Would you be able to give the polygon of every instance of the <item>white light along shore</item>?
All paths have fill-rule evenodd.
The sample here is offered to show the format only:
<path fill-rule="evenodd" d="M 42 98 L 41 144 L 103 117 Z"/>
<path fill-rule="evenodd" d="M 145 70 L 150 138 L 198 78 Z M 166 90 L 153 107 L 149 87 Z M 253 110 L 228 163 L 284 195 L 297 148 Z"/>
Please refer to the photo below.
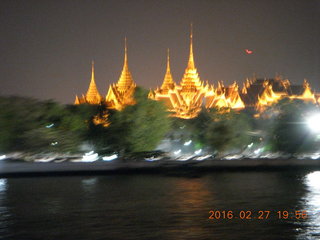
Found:
<path fill-rule="evenodd" d="M 258 171 L 279 170 L 283 171 L 288 170 L 320 170 L 320 160 L 305 159 L 301 160 L 295 159 L 242 159 L 240 160 L 216 160 L 194 161 L 172 161 L 174 160 L 147 162 L 142 161 L 130 162 L 115 161 L 109 162 L 105 162 L 99 161 L 88 163 L 77 162 L 77 163 L 70 162 L 54 163 L 16 162 L 0 161 L 0 177 L 16 177 L 44 175 L 75 175 L 88 174 L 92 175 L 97 174 L 124 173 L 165 173 L 169 171 L 183 172 L 190 169 L 193 173 L 199 172 L 220 171 L 220 170 L 227 171 Z"/>

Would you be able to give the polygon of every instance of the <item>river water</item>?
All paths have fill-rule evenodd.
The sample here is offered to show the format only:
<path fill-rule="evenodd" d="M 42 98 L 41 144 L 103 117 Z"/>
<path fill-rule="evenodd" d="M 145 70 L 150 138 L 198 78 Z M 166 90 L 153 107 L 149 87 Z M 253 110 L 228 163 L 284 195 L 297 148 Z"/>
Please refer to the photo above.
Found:
<path fill-rule="evenodd" d="M 117 239 L 121 240 L 132 239 L 171 239 L 175 240 L 196 239 L 276 239 L 320 239 L 320 171 L 312 172 L 234 172 L 210 173 L 195 177 L 181 176 L 149 175 L 72 176 L 64 177 L 45 177 L 0 179 L 0 239 L 30 240 L 35 239 L 73 240 L 90 239 Z M 208 219 L 212 214 L 214 219 Z"/>

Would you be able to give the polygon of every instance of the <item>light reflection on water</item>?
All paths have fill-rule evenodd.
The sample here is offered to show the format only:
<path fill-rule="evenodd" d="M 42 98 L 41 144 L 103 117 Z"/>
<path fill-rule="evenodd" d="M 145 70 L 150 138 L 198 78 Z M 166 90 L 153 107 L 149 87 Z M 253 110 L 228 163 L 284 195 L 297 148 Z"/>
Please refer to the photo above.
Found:
<path fill-rule="evenodd" d="M 83 188 L 87 190 L 92 190 L 92 189 L 97 182 L 97 177 L 92 177 L 94 178 L 88 178 L 84 179 L 81 181 L 82 183 Z"/>
<path fill-rule="evenodd" d="M 305 197 L 303 198 L 304 202 L 304 210 L 306 210 L 308 214 L 307 223 L 306 229 L 305 230 L 301 235 L 296 238 L 299 239 L 320 239 L 320 171 L 316 171 L 306 175 L 304 179 L 304 182 L 308 190 Z"/>
<path fill-rule="evenodd" d="M 0 179 L 0 240 L 43 239 L 108 239 L 129 239 L 133 240 L 154 239 L 173 239 L 177 240 L 194 239 L 222 239 L 226 240 L 243 239 L 275 240 L 284 239 L 320 239 L 319 231 L 320 227 L 320 171 L 311 173 L 289 172 L 215 172 L 196 177 L 180 176 L 148 175 L 117 175 L 90 177 L 86 176 Z M 218 220 L 214 221 L 208 220 L 208 213 L 210 209 L 217 210 L 231 210 L 235 211 L 248 210 L 256 213 L 260 210 L 274 210 L 273 214 L 269 220 Z M 309 217 L 304 220 L 284 219 L 278 219 L 276 214 L 277 210 L 308 210 Z"/>
<path fill-rule="evenodd" d="M 8 210 L 5 203 L 6 199 L 7 181 L 7 179 L 1 179 L 0 177 L 0 236 L 4 236 L 6 235 L 9 222 L 9 215 Z"/>
<path fill-rule="evenodd" d="M 2 192 L 6 191 L 7 185 L 7 179 L 0 179 L 0 194 L 2 194 Z"/>
<path fill-rule="evenodd" d="M 202 178 L 176 178 L 173 182 L 172 188 L 168 189 L 170 196 L 173 196 L 170 203 L 171 207 L 170 209 L 174 211 L 174 215 L 183 217 L 178 217 L 174 228 L 169 228 L 166 234 L 169 239 L 175 239 L 198 238 L 202 236 L 204 231 L 203 230 L 205 222 L 207 218 L 207 211 L 203 211 L 209 209 L 208 203 L 209 199 L 212 199 L 210 192 Z"/>

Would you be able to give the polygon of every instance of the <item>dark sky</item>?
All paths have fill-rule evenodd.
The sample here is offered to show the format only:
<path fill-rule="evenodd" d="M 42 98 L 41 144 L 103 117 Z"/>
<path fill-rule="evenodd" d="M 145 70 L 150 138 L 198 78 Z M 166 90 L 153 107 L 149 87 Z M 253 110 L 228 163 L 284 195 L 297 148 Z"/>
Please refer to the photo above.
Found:
<path fill-rule="evenodd" d="M 35 1 L 29 0 L 0 0 L 0 95 L 16 95 L 31 96 L 42 99 L 53 99 L 65 103 L 73 103 L 75 94 L 86 93 L 90 78 L 91 59 L 95 61 L 96 81 L 101 94 L 105 95 L 110 84 L 118 80 L 123 64 L 123 54 L 124 36 L 128 37 L 129 67 L 136 83 L 147 88 L 153 88 L 160 85 L 164 77 L 166 60 L 166 49 L 170 48 L 172 74 L 176 82 L 180 82 L 188 60 L 190 23 L 194 25 L 194 48 L 195 62 L 202 80 L 207 80 L 213 84 L 222 79 L 226 85 L 236 80 L 240 83 L 255 72 L 258 77 L 273 77 L 277 72 L 297 84 L 307 78 L 315 89 L 320 91 L 320 0 L 193 0 L 170 0 L 166 1 L 154 0 L 103 1 L 57 0 L 48 1 L 42 0 Z M 245 55 L 245 48 L 255 51 L 252 55 Z"/>

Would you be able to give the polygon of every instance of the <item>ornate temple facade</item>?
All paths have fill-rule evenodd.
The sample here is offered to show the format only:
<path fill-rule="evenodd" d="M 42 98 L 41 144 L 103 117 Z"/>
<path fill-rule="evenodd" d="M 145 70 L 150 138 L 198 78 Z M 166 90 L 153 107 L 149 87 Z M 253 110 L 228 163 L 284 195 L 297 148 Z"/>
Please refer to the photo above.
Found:
<path fill-rule="evenodd" d="M 202 107 L 210 108 L 215 107 L 225 107 L 239 109 L 245 108 L 245 106 L 240 97 L 238 90 L 238 85 L 235 83 L 228 87 L 224 87 L 222 83 L 218 82 L 218 88 L 216 89 L 208 83 L 205 84 L 201 81 L 194 62 L 193 45 L 193 35 L 191 29 L 190 40 L 190 50 L 188 63 L 181 81 L 179 85 L 173 81 L 170 70 L 169 55 L 167 61 L 167 68 L 163 83 L 161 87 L 149 92 L 149 98 L 156 100 L 164 101 L 168 108 L 168 112 L 172 112 L 172 116 L 187 119 L 196 117 L 201 110 Z"/>
<path fill-rule="evenodd" d="M 240 96 L 239 91 L 239 87 L 237 83 L 235 82 L 231 85 L 227 87 L 224 86 L 222 82 L 218 82 L 218 85 L 215 89 L 213 85 L 208 87 L 206 93 L 206 102 L 205 107 L 208 108 L 212 108 L 216 107 L 221 108 L 228 108 L 240 110 L 244 108 L 245 108 L 245 106 Z"/>
<path fill-rule="evenodd" d="M 223 82 L 219 81 L 216 88 L 207 82 L 206 85 L 203 84 L 195 67 L 193 51 L 193 37 L 191 30 L 190 41 L 190 53 L 187 67 L 179 85 L 174 82 L 170 70 L 169 53 L 168 56 L 166 73 L 161 87 L 149 92 L 149 98 L 159 101 L 164 101 L 168 108 L 168 111 L 172 113 L 172 116 L 187 119 L 196 117 L 203 107 L 208 108 L 225 108 L 239 110 L 246 108 L 251 108 L 261 113 L 269 106 L 284 98 L 299 99 L 316 103 L 320 103 L 320 96 L 316 96 L 311 90 L 309 83 L 305 79 L 303 85 L 292 85 L 288 79 L 284 79 L 280 76 L 277 76 L 273 79 L 258 79 L 254 78 L 246 80 L 241 90 L 236 82 L 226 87 L 224 86 Z"/>
<path fill-rule="evenodd" d="M 297 99 L 308 101 L 313 103 L 317 103 L 317 97 L 312 91 L 309 83 L 305 79 L 302 85 L 292 85 L 288 79 L 284 79 L 280 76 L 276 76 L 275 78 L 271 79 L 247 79 L 247 80 L 242 89 L 240 95 L 244 103 L 246 108 L 255 108 L 257 111 L 262 112 L 269 106 L 275 103 L 284 98 Z"/>
<path fill-rule="evenodd" d="M 255 79 L 257 78 L 246 79 L 241 90 L 236 82 L 228 86 L 224 86 L 222 81 L 218 82 L 216 87 L 208 83 L 204 84 L 200 79 L 199 75 L 195 66 L 193 48 L 193 36 L 191 28 L 189 57 L 186 69 L 179 84 L 174 81 L 171 72 L 169 50 L 168 50 L 166 70 L 162 85 L 156 89 L 149 92 L 149 98 L 158 101 L 163 101 L 166 105 L 169 112 L 175 117 L 187 119 L 193 118 L 197 116 L 203 107 L 208 108 L 223 108 L 239 110 L 249 108 L 262 112 L 269 106 L 284 98 L 296 99 L 300 99 L 320 104 L 320 95 L 316 95 L 311 89 L 309 83 L 305 79 L 302 85 L 292 85 L 288 79 L 284 79 L 280 76 L 270 79 Z M 127 45 L 125 40 L 123 68 L 117 83 L 110 85 L 107 94 L 105 98 L 100 95 L 95 82 L 94 71 L 94 65 L 92 62 L 92 72 L 91 79 L 87 93 L 80 97 L 76 96 L 75 104 L 105 104 L 109 109 L 122 110 L 125 106 L 135 104 L 134 93 L 136 86 L 128 67 Z"/>
<path fill-rule="evenodd" d="M 170 70 L 170 65 L 169 52 L 168 50 L 167 68 L 163 83 L 161 87 L 149 92 L 149 98 L 155 100 L 159 100 L 164 101 L 168 108 L 168 112 L 172 112 L 172 116 L 182 118 L 192 118 L 196 117 L 201 110 L 203 99 L 205 95 L 203 84 L 200 80 L 200 78 L 194 63 L 193 52 L 192 33 L 191 31 L 190 40 L 190 51 L 188 64 L 181 81 L 179 85 L 174 82 Z"/>
<path fill-rule="evenodd" d="M 199 75 L 195 66 L 193 54 L 193 46 L 192 31 L 190 37 L 190 51 L 188 63 L 186 69 L 182 79 L 179 85 L 174 82 L 170 70 L 169 53 L 168 51 L 167 68 L 166 72 L 162 86 L 154 91 L 151 90 L 149 93 L 149 98 L 156 100 L 160 100 L 164 101 L 168 108 L 168 112 L 172 112 L 172 116 L 183 118 L 192 118 L 196 117 L 201 110 L 202 105 L 205 94 L 203 83 L 200 79 Z"/>

